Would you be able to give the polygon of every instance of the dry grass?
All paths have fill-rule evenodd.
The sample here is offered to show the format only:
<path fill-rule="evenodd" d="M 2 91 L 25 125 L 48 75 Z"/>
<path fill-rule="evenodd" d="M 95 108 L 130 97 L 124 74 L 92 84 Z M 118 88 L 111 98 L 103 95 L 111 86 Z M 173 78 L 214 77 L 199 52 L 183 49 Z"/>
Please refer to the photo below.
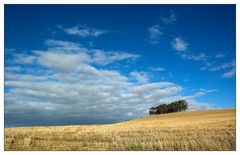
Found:
<path fill-rule="evenodd" d="M 48 127 L 11 128 L 5 128 L 5 150 L 236 150 L 236 142 L 235 109 L 227 109 L 225 110 L 212 110 L 204 111 L 184 112 L 169 114 L 150 116 L 126 122 L 108 125 L 70 126 Z"/>

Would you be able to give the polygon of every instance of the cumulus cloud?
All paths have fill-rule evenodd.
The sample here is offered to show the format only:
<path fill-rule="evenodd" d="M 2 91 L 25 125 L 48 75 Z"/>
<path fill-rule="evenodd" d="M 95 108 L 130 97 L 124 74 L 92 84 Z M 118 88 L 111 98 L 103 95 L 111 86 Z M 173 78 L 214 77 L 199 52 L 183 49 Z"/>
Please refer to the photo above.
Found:
<path fill-rule="evenodd" d="M 45 41 L 45 44 L 49 47 L 47 51 L 48 52 L 34 50 L 34 54 L 35 53 L 42 56 L 44 60 L 45 59 L 52 59 L 57 61 L 61 59 L 62 56 L 65 59 L 61 61 L 70 61 L 68 62 L 61 62 L 64 64 L 70 64 L 75 65 L 72 63 L 82 62 L 91 63 L 103 66 L 106 65 L 119 61 L 128 60 L 134 60 L 141 57 L 141 55 L 131 53 L 124 51 L 108 51 L 97 49 L 91 49 L 81 46 L 81 44 L 66 41 L 49 39 Z M 61 65 L 56 63 L 55 63 L 52 65 Z"/>
<path fill-rule="evenodd" d="M 102 64 L 103 59 L 111 59 L 107 64 L 117 61 L 124 60 L 134 56 L 129 54 L 117 52 L 118 53 L 105 53 L 101 50 L 97 50 L 102 52 L 104 56 L 96 56 L 97 51 L 83 47 L 79 44 L 70 42 L 53 40 L 48 40 L 44 43 L 48 46 L 48 50 L 36 50 L 23 56 L 35 59 L 27 61 L 20 56 L 12 57 L 14 62 L 22 63 L 26 64 L 14 68 L 8 65 L 5 74 L 5 86 L 9 88 L 5 93 L 5 126 L 58 125 L 100 123 L 112 123 L 130 119 L 146 115 L 150 107 L 176 100 L 181 99 L 186 97 L 178 95 L 185 89 L 178 85 L 170 82 L 159 82 L 151 83 L 146 72 L 136 71 L 131 72 L 127 75 L 117 70 L 104 69 L 100 67 L 96 67 L 96 63 Z M 189 100 L 193 100 L 204 93 L 191 97 L 185 98 Z M 201 103 L 195 103 L 195 108 L 202 107 Z"/>
<path fill-rule="evenodd" d="M 149 34 L 149 38 L 147 39 L 149 39 L 149 43 L 154 44 L 158 44 L 161 36 L 163 35 L 163 31 L 161 27 L 158 25 L 154 25 L 152 26 L 147 29 L 147 30 Z"/>
<path fill-rule="evenodd" d="M 61 72 L 70 72 L 76 70 L 78 65 L 86 62 L 90 61 L 90 58 L 88 54 L 83 52 L 76 53 L 72 53 L 54 52 L 50 52 L 40 53 L 39 51 L 38 55 L 39 55 L 37 62 L 41 65 L 50 68 L 54 70 L 57 70 Z"/>
<path fill-rule="evenodd" d="M 173 39 L 175 40 L 172 41 L 172 45 L 173 49 L 177 51 L 184 52 L 186 51 L 189 45 L 188 43 L 184 41 L 181 37 L 177 37 Z"/>
<path fill-rule="evenodd" d="M 61 29 L 66 33 L 70 35 L 76 35 L 84 38 L 89 37 L 97 37 L 104 34 L 108 33 L 109 31 L 96 28 L 87 26 L 85 25 L 78 25 L 73 27 L 67 28 L 65 28 L 61 26 L 57 26 Z"/>

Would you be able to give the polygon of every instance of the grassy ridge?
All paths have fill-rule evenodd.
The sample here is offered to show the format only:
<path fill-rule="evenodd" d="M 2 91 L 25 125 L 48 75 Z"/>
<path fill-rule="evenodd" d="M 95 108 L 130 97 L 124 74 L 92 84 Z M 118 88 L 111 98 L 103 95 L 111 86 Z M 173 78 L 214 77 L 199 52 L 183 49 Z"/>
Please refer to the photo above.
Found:
<path fill-rule="evenodd" d="M 69 126 L 47 127 L 12 128 L 5 128 L 5 150 L 236 150 L 236 142 L 235 109 L 226 109 L 224 110 L 211 110 L 201 111 L 183 112 L 161 115 L 149 116 L 130 121 L 114 124 L 107 125 Z"/>

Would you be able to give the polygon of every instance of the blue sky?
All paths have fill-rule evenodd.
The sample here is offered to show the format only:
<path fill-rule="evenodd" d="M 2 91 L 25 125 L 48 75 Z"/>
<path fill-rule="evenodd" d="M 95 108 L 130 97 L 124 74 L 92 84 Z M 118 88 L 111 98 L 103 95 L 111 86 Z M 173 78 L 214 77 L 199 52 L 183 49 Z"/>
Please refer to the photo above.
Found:
<path fill-rule="evenodd" d="M 190 110 L 231 108 L 235 106 L 236 76 L 235 78 L 236 36 L 235 5 L 5 5 L 5 127 L 44 125 L 93 124 L 112 123 L 147 115 L 149 107 L 181 99 L 188 100 Z"/>

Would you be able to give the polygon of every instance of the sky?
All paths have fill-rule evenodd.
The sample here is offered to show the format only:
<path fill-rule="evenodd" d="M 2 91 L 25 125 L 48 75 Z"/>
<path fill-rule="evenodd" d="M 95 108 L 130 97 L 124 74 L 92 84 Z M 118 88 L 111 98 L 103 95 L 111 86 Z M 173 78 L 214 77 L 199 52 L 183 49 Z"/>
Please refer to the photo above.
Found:
<path fill-rule="evenodd" d="M 115 123 L 149 115 L 149 108 L 162 104 L 167 104 L 177 100 L 184 99 L 189 103 L 189 110 L 201 110 L 212 109 L 235 108 L 236 100 L 236 64 L 236 24 L 235 5 L 5 5 L 5 47 L 4 52 L 5 58 L 5 127 L 63 125 L 98 124 Z"/>

